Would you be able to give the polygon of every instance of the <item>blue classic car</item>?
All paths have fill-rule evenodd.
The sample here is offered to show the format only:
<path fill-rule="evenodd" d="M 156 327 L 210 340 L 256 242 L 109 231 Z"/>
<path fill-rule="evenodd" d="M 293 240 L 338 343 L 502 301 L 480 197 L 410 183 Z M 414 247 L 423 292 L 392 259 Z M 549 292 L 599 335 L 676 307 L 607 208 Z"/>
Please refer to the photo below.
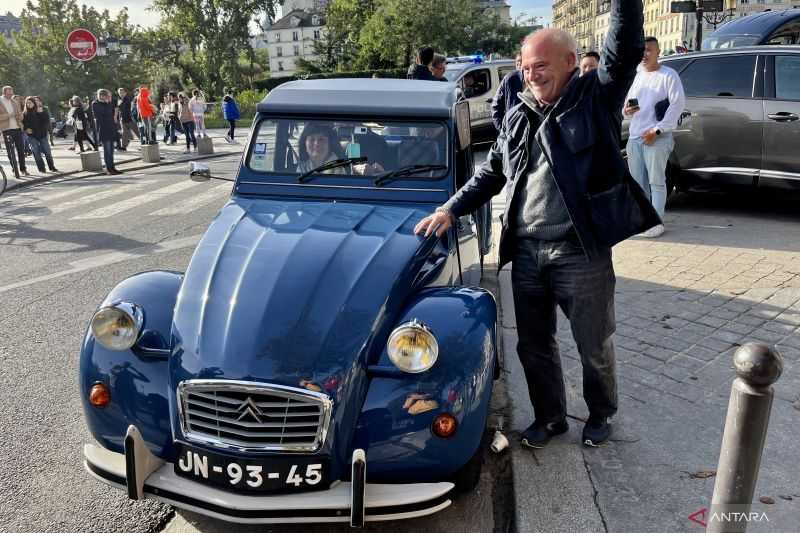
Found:
<path fill-rule="evenodd" d="M 426 238 L 413 234 L 415 224 L 447 199 L 472 172 L 468 102 L 459 100 L 452 84 L 402 80 L 292 81 L 277 88 L 260 104 L 230 199 L 209 225 L 185 272 L 148 271 L 124 280 L 111 291 L 92 318 L 81 350 L 80 389 L 87 424 L 97 442 L 84 445 L 85 469 L 99 480 L 125 491 L 131 499 L 151 498 L 214 517 L 239 523 L 348 522 L 357 528 L 367 521 L 409 518 L 433 513 L 450 505 L 453 491 L 470 489 L 478 480 L 493 380 L 498 377 L 495 298 L 478 286 L 490 240 L 488 211 L 462 218 L 446 236 Z M 206 168 L 192 179 L 208 179 Z"/>

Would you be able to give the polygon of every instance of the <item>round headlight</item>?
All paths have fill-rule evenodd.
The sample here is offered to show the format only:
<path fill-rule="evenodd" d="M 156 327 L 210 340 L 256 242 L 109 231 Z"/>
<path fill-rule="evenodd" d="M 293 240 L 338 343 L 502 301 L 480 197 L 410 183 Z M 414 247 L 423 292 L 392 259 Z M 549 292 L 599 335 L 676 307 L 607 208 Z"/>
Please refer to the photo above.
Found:
<path fill-rule="evenodd" d="M 404 372 L 413 373 L 420 373 L 428 370 L 434 365 L 438 357 L 438 344 L 435 337 L 426 326 L 415 320 L 401 325 L 392 332 L 387 343 L 387 352 L 392 363 Z"/>
<path fill-rule="evenodd" d="M 120 302 L 100 309 L 95 313 L 91 321 L 91 329 L 94 336 L 102 345 L 109 349 L 119 351 L 126 350 L 133 346 L 138 339 L 143 325 L 143 314 L 139 306 L 124 302 Z"/>

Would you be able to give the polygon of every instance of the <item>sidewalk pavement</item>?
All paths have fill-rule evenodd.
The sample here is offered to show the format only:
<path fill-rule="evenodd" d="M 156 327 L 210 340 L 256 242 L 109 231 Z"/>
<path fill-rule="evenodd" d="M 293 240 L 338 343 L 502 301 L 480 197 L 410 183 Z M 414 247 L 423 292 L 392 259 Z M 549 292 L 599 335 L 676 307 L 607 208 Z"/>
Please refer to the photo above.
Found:
<path fill-rule="evenodd" d="M 115 151 L 115 164 L 122 172 L 162 165 L 167 165 L 240 153 L 244 150 L 246 137 L 241 135 L 233 145 L 225 141 L 226 129 L 215 129 L 207 131 L 214 144 L 214 154 L 205 156 L 192 151 L 189 155 L 183 153 L 186 147 L 185 141 L 181 135 L 175 145 L 171 145 L 159 142 L 159 147 L 162 158 L 161 163 L 144 163 L 141 159 L 140 145 L 137 139 L 132 140 L 126 151 Z M 52 151 L 55 167 L 60 171 L 56 173 L 38 171 L 33 155 L 26 158 L 26 167 L 31 176 L 15 178 L 4 148 L 0 154 L 0 164 L 4 168 L 8 181 L 6 192 L 19 187 L 24 187 L 66 176 L 77 176 L 86 177 L 99 174 L 95 172 L 82 172 L 79 151 L 68 150 L 73 144 L 72 137 L 65 139 L 56 139 Z M 101 163 L 103 161 L 102 148 L 100 148 Z"/>
<path fill-rule="evenodd" d="M 796 532 L 800 517 L 800 475 L 798 418 L 800 409 L 800 235 L 797 216 L 782 221 L 777 215 L 721 217 L 700 208 L 667 214 L 668 233 L 658 240 L 634 238 L 615 247 L 617 333 L 615 337 L 619 383 L 619 412 L 612 422 L 612 442 L 594 449 L 580 445 L 581 430 L 588 413 L 582 398 L 581 363 L 565 317 L 559 312 L 558 338 L 566 381 L 570 431 L 553 439 L 543 451 L 520 447 L 519 434 L 534 418 L 516 348 L 517 339 L 509 266 L 500 272 L 501 335 L 512 416 L 510 432 L 515 498 L 516 532 L 675 532 L 704 530 L 687 517 L 710 504 L 731 384 L 734 378 L 732 355 L 738 345 L 752 340 L 776 345 L 784 358 L 784 373 L 775 385 L 775 397 L 752 512 L 765 513 L 770 521 L 750 522 L 748 532 Z"/>

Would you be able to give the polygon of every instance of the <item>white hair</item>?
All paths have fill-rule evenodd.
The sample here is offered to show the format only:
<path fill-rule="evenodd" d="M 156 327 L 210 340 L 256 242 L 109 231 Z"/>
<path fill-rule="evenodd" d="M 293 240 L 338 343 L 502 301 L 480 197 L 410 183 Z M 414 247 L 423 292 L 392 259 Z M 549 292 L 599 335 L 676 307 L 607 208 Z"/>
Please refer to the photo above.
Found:
<path fill-rule="evenodd" d="M 562 29 L 552 28 L 543 29 L 535 31 L 526 36 L 522 44 L 522 48 L 530 44 L 534 38 L 546 38 L 555 44 L 569 51 L 577 56 L 578 46 L 576 39 L 568 32 Z"/>

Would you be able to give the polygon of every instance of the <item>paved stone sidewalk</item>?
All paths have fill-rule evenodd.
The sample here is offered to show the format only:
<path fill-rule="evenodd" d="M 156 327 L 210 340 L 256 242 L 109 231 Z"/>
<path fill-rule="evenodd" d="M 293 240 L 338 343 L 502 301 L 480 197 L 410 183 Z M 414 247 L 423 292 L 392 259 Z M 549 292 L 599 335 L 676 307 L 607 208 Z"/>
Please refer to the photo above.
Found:
<path fill-rule="evenodd" d="M 535 452 L 518 447 L 518 433 L 532 421 L 533 415 L 516 352 L 516 336 L 509 268 L 500 273 L 503 346 L 513 412 L 513 458 L 518 531 L 654 532 L 703 531 L 687 517 L 710 503 L 730 388 L 733 379 L 732 354 L 739 345 L 752 340 L 776 345 L 784 358 L 784 373 L 775 386 L 775 398 L 753 509 L 767 514 L 771 522 L 750 523 L 747 532 L 796 532 L 800 517 L 800 429 L 800 210 L 789 216 L 756 214 L 742 209 L 703 210 L 700 205 L 668 211 L 666 235 L 656 240 L 634 238 L 615 247 L 617 331 L 616 336 L 620 402 L 611 443 L 595 450 L 580 446 L 580 432 L 587 413 L 581 390 L 581 366 L 567 320 L 560 314 L 558 334 L 568 391 L 571 432 L 553 440 L 545 450 Z M 775 500 L 771 506 L 758 501 L 762 495 Z"/>
<path fill-rule="evenodd" d="M 18 179 L 14 177 L 5 149 L 0 150 L 0 164 L 4 168 L 8 181 L 7 190 L 34 184 L 63 176 L 84 175 L 95 175 L 95 172 L 83 172 L 81 168 L 81 161 L 78 152 L 68 150 L 72 145 L 71 137 L 67 139 L 56 139 L 53 148 L 53 157 L 55 166 L 61 172 L 57 173 L 46 172 L 42 173 L 38 171 L 34 158 L 30 155 L 26 160 L 26 166 L 31 176 L 22 176 Z M 198 156 L 195 151 L 184 155 L 185 141 L 179 137 L 178 142 L 174 145 L 159 143 L 162 160 L 160 164 L 171 164 L 206 158 L 208 156 Z M 128 147 L 128 151 L 115 151 L 115 164 L 121 171 L 137 169 L 150 164 L 141 162 L 140 146 L 137 140 L 133 140 Z M 223 139 L 227 130 L 216 129 L 207 131 L 214 142 L 215 156 L 239 153 L 245 148 L 245 136 L 240 136 L 235 144 L 229 144 Z M 102 148 L 100 151 L 101 163 L 103 159 Z"/>

